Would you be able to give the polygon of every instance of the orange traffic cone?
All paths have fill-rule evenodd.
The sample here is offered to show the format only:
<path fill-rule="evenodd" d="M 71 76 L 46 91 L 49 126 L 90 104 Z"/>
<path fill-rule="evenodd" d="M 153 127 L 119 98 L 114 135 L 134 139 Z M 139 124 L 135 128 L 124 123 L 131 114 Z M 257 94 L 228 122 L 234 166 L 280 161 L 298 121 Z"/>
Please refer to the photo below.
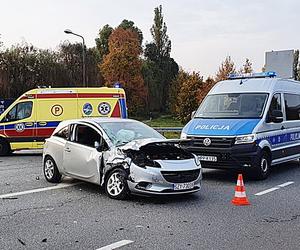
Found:
<path fill-rule="evenodd" d="M 235 195 L 231 202 L 235 205 L 238 206 L 246 205 L 250 205 L 250 203 L 247 198 L 246 195 L 245 187 L 243 182 L 243 178 L 242 174 L 239 174 L 238 177 L 237 184 L 235 190 Z"/>

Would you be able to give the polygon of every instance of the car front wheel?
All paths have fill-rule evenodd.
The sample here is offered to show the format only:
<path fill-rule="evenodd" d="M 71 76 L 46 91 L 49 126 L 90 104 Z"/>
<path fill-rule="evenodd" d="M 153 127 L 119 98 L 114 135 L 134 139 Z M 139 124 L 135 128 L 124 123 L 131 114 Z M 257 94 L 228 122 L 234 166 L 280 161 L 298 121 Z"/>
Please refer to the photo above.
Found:
<path fill-rule="evenodd" d="M 129 194 L 129 191 L 126 179 L 126 172 L 122 169 L 118 168 L 118 169 L 113 170 L 108 176 L 106 179 L 105 186 L 105 190 L 107 194 L 110 198 L 117 199 L 121 200 L 127 198 Z"/>
<path fill-rule="evenodd" d="M 44 175 L 47 181 L 53 183 L 59 183 L 61 180 L 62 175 L 60 173 L 55 162 L 52 157 L 48 156 L 46 156 L 44 163 L 43 169 Z"/>

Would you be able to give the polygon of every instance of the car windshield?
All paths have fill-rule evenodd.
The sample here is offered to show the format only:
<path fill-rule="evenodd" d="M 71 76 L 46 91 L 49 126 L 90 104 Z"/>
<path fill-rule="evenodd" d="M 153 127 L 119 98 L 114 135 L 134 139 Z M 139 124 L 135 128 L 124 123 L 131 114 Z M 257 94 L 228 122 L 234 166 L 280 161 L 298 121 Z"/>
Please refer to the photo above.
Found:
<path fill-rule="evenodd" d="M 144 124 L 139 122 L 130 121 L 127 121 L 123 122 L 107 122 L 99 123 L 99 124 L 103 129 L 104 130 L 111 141 L 115 146 L 120 146 L 137 139 L 155 138 L 160 139 L 166 139 L 163 136 L 153 129 Z"/>
<path fill-rule="evenodd" d="M 258 118 L 262 116 L 268 94 L 264 93 L 238 93 L 234 94 L 221 94 L 211 95 L 207 96 L 199 108 L 194 117 L 203 118 Z"/>

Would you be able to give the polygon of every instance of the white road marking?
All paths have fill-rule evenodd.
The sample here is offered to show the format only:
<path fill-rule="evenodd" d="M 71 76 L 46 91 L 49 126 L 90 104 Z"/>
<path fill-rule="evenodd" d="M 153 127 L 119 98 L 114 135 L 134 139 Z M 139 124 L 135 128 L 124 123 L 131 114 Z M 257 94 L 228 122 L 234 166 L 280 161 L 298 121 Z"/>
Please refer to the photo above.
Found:
<path fill-rule="evenodd" d="M 112 244 L 102 247 L 96 250 L 111 250 L 116 249 L 129 244 L 133 243 L 133 241 L 129 240 L 123 240 L 116 242 Z"/>
<path fill-rule="evenodd" d="M 74 183 L 62 183 L 55 186 L 54 186 L 43 188 L 36 189 L 24 191 L 13 193 L 4 194 L 0 195 L 0 199 L 13 197 L 18 196 L 29 194 L 41 192 L 45 192 L 46 191 L 60 189 L 73 186 L 80 184 L 81 184 L 81 182 L 78 182 Z"/>
<path fill-rule="evenodd" d="M 280 187 L 285 187 L 294 183 L 295 182 L 289 181 L 291 182 L 288 182 L 278 185 Z"/>
<path fill-rule="evenodd" d="M 287 186 L 292 184 L 295 183 L 291 181 L 289 182 L 288 182 L 278 185 L 275 187 L 265 190 L 255 194 L 256 196 L 260 196 L 274 191 Z"/>

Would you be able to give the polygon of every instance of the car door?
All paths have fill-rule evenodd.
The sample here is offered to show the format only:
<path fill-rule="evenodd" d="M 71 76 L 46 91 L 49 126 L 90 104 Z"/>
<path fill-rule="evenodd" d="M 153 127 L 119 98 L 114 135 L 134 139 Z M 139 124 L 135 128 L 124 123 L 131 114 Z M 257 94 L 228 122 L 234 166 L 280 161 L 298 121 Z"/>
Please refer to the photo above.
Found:
<path fill-rule="evenodd" d="M 72 134 L 69 141 L 66 142 L 64 149 L 64 158 L 63 162 L 65 172 L 78 178 L 83 179 L 87 181 L 95 183 L 99 183 L 100 177 L 99 168 L 101 163 L 102 153 L 98 152 L 95 147 L 95 142 L 101 142 L 101 137 L 100 133 L 90 126 L 83 124 L 76 124 L 73 129 Z"/>

